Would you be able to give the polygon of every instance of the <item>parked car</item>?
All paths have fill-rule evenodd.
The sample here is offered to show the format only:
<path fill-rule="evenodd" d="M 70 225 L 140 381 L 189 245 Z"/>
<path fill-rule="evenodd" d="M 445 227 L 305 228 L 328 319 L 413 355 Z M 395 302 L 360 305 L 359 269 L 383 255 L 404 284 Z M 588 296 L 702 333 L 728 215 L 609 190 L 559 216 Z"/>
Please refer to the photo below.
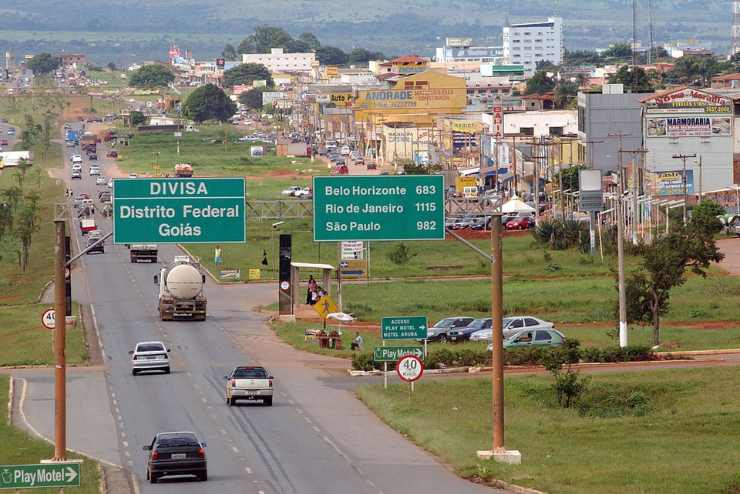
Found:
<path fill-rule="evenodd" d="M 92 176 L 99 176 L 100 174 L 100 168 L 96 166 L 91 166 L 89 170 L 89 175 Z"/>
<path fill-rule="evenodd" d="M 537 346 L 560 346 L 564 344 L 565 340 L 565 336 L 557 330 L 551 328 L 549 329 L 540 329 L 536 330 L 522 329 L 512 333 L 505 337 L 503 341 L 503 348 L 513 348 Z M 492 352 L 492 344 L 489 343 L 488 350 Z"/>
<path fill-rule="evenodd" d="M 293 196 L 299 191 L 303 189 L 303 187 L 296 185 L 287 188 L 281 191 L 281 195 Z"/>
<path fill-rule="evenodd" d="M 262 400 L 263 405 L 271 406 L 273 399 L 273 382 L 274 378 L 264 367 L 254 366 L 241 366 L 235 368 L 229 375 L 224 377 L 227 381 L 226 388 L 226 402 L 230 405 L 235 405 L 238 399 L 255 400 Z"/>
<path fill-rule="evenodd" d="M 106 152 L 106 157 L 109 158 L 118 158 L 118 154 L 117 151 L 114 150 Z"/>
<path fill-rule="evenodd" d="M 523 217 L 519 218 L 506 222 L 506 230 L 525 230 L 531 228 L 535 226 L 534 220 L 530 217 Z"/>
<path fill-rule="evenodd" d="M 512 316 L 503 318 L 503 332 L 505 337 L 521 329 L 552 329 L 554 324 L 532 316 Z M 470 337 L 470 341 L 475 341 L 492 340 L 492 327 L 474 332 Z"/>
<path fill-rule="evenodd" d="M 466 326 L 448 331 L 448 339 L 452 342 L 460 342 L 469 340 L 472 334 L 483 329 L 490 329 L 492 326 L 492 318 L 482 318 L 480 319 L 476 319 Z"/>
<path fill-rule="evenodd" d="M 471 317 L 448 317 L 439 321 L 427 330 L 427 341 L 440 341 L 445 342 L 449 339 L 448 335 L 449 331 L 465 327 L 475 319 Z"/>
<path fill-rule="evenodd" d="M 149 452 L 146 464 L 146 479 L 155 484 L 160 478 L 171 475 L 192 475 L 201 481 L 207 481 L 207 462 L 205 450 L 207 444 L 199 440 L 193 432 L 160 432 L 155 436 L 150 444 L 143 446 L 143 450 Z"/>
<path fill-rule="evenodd" d="M 350 147 L 345 145 L 346 146 L 342 146 L 340 150 L 340 154 L 344 156 L 347 156 L 351 154 L 351 151 Z"/>
<path fill-rule="evenodd" d="M 136 376 L 140 371 L 161 370 L 168 374 L 170 373 L 170 363 L 168 353 L 171 351 L 160 341 L 137 342 L 134 350 L 130 351 L 132 367 L 132 375 Z"/>
<path fill-rule="evenodd" d="M 102 176 L 98 176 L 96 179 L 96 185 L 103 185 L 103 186 L 107 184 L 108 180 L 106 177 Z"/>
<path fill-rule="evenodd" d="M 311 198 L 313 197 L 311 188 L 307 187 L 302 187 L 294 192 L 293 197 L 307 199 L 307 198 Z"/>
<path fill-rule="evenodd" d="M 377 169 L 377 165 L 375 161 L 368 161 L 366 164 L 366 168 L 369 170 L 373 170 Z"/>
<path fill-rule="evenodd" d="M 91 232 L 88 236 L 87 241 L 87 248 L 99 241 L 102 237 L 99 231 L 97 230 Z M 92 254 L 90 253 L 97 252 L 103 254 L 104 252 L 104 242 L 100 242 L 99 244 L 87 251 L 87 254 Z"/>

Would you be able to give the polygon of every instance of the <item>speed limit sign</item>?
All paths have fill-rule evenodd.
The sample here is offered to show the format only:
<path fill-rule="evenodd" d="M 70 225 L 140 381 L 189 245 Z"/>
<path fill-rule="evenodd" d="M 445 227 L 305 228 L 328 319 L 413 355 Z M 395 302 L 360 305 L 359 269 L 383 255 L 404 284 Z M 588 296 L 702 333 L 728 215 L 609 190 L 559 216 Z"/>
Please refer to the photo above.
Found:
<path fill-rule="evenodd" d="M 52 307 L 43 312 L 42 317 L 42 324 L 45 328 L 50 330 L 55 328 L 55 311 Z"/>
<path fill-rule="evenodd" d="M 398 362 L 396 368 L 397 373 L 400 379 L 407 382 L 413 382 L 421 378 L 423 373 L 424 367 L 422 361 L 417 357 L 413 355 L 405 355 Z"/>

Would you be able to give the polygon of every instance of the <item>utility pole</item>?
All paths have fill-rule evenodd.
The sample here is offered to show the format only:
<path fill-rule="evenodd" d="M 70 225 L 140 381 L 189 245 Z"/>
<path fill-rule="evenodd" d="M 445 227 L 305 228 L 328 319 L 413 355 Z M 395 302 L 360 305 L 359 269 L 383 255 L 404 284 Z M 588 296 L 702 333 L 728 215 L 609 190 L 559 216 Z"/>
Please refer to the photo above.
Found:
<path fill-rule="evenodd" d="M 597 218 L 595 212 L 589 212 L 589 227 L 590 249 L 590 254 L 595 256 L 596 248 L 596 239 L 594 226 L 597 222 Z M 585 159 L 586 159 L 588 168 L 594 169 L 594 163 L 595 145 L 605 142 L 602 140 L 588 140 L 582 143 L 587 145 L 589 150 L 593 144 L 591 152 L 586 154 Z"/>
<path fill-rule="evenodd" d="M 639 240 L 638 235 L 637 226 L 640 222 L 639 213 L 639 204 L 638 197 L 640 189 L 639 182 L 639 171 L 647 151 L 646 149 L 641 147 L 640 149 L 632 150 L 620 150 L 621 153 L 639 154 L 638 162 L 633 157 L 632 162 L 632 184 L 631 188 L 632 200 L 632 230 L 631 235 L 633 245 L 638 245 Z"/>
<path fill-rule="evenodd" d="M 622 202 L 624 191 L 623 164 L 622 159 L 623 149 L 623 139 L 627 134 L 620 132 L 607 134 L 610 136 L 615 136 L 619 139 L 618 162 L 618 186 L 617 201 L 615 207 L 617 215 L 617 242 L 618 264 L 618 292 L 619 314 L 619 345 L 623 348 L 628 346 L 628 329 L 626 313 L 626 297 L 625 278 L 624 255 L 624 232 Z"/>
<path fill-rule="evenodd" d="M 55 217 L 56 235 L 54 251 L 55 255 L 55 279 L 54 283 L 55 303 L 54 341 L 55 365 L 55 431 L 54 460 L 61 461 L 66 460 L 66 364 L 65 349 L 66 327 L 66 301 L 65 278 L 66 263 L 65 252 L 65 215 L 66 207 L 58 204 Z"/>
<path fill-rule="evenodd" d="M 685 226 L 687 219 L 687 204 L 688 200 L 687 179 L 686 160 L 689 158 L 697 158 L 696 152 L 691 154 L 674 154 L 672 159 L 681 159 L 683 163 L 683 176 L 682 174 L 683 192 L 684 197 L 683 204 L 683 222 Z"/>
<path fill-rule="evenodd" d="M 700 154 L 698 163 L 699 169 L 699 202 L 700 204 L 703 200 L 703 180 L 702 161 L 702 157 Z"/>

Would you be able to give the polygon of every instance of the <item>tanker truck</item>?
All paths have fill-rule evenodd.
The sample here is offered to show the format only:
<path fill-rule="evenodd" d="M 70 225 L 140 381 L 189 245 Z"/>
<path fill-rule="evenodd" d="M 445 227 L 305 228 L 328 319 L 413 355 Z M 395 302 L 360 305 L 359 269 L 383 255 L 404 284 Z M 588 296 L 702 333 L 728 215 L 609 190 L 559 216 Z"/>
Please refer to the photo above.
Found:
<path fill-rule="evenodd" d="M 159 298 L 158 309 L 161 320 L 173 320 L 177 318 L 188 318 L 196 320 L 206 320 L 207 299 L 204 293 L 205 281 L 205 275 L 199 263 L 193 260 L 188 256 L 175 256 L 173 261 L 161 269 L 160 274 L 154 276 L 154 283 L 159 285 Z"/>

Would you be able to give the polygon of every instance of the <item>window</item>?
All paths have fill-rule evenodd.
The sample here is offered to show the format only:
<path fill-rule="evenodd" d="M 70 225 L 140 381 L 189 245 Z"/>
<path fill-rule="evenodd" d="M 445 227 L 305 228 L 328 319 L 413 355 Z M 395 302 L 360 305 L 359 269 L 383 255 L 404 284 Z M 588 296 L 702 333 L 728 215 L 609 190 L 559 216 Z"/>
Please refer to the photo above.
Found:
<path fill-rule="evenodd" d="M 266 371 L 262 368 L 237 368 L 234 372 L 233 377 L 243 379 L 266 379 L 267 375 Z"/>
<path fill-rule="evenodd" d="M 522 333 L 517 337 L 516 342 L 523 343 L 528 343 L 532 342 L 533 333 L 532 331 L 528 331 Z"/>
<path fill-rule="evenodd" d="M 538 321 L 532 318 L 525 318 L 525 325 L 529 327 L 533 326 L 537 326 L 539 325 Z"/>
<path fill-rule="evenodd" d="M 549 135 L 552 136 L 562 136 L 564 131 L 564 129 L 561 125 L 560 127 L 554 126 L 555 127 L 550 127 L 549 131 Z"/>
<path fill-rule="evenodd" d="M 148 352 L 165 351 L 164 347 L 162 345 L 158 344 L 143 344 L 137 346 L 137 352 Z"/>
<path fill-rule="evenodd" d="M 542 342 L 551 341 L 552 338 L 549 332 L 540 330 L 536 332 L 536 334 L 535 341 Z"/>
<path fill-rule="evenodd" d="M 520 319 L 515 319 L 511 324 L 509 327 L 512 328 L 519 328 L 523 327 L 523 321 Z"/>
<path fill-rule="evenodd" d="M 525 136 L 534 136 L 534 127 L 520 127 L 520 134 L 524 135 Z"/>

